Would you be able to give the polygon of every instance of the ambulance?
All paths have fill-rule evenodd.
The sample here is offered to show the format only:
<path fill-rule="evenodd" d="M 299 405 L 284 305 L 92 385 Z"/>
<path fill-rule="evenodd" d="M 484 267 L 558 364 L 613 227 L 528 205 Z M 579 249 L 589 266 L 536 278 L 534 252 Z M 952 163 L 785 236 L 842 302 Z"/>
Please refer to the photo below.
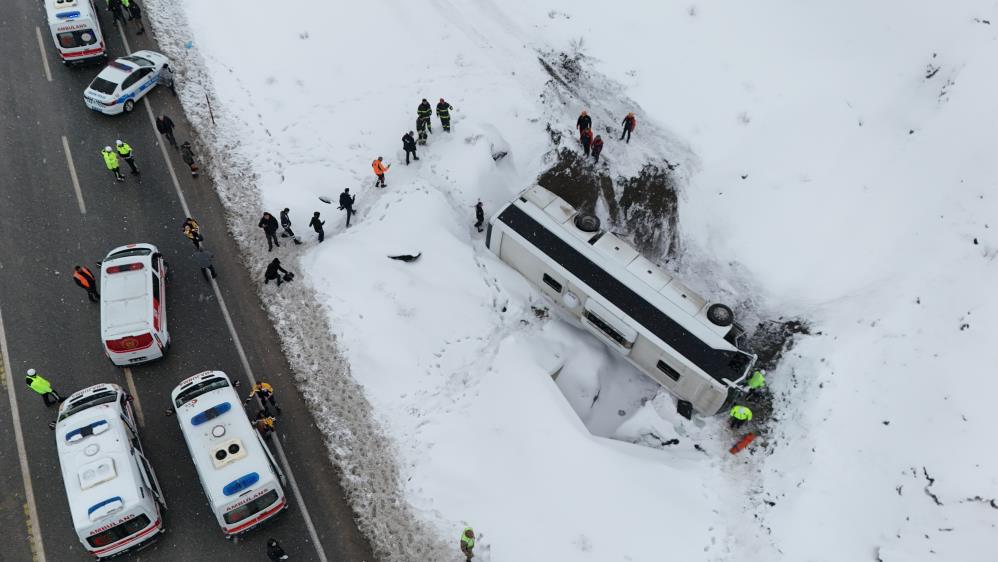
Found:
<path fill-rule="evenodd" d="M 166 302 L 166 287 L 167 265 L 157 247 L 151 244 L 138 243 L 119 247 L 110 251 L 102 262 L 100 290 L 101 294 L 101 334 L 105 352 L 113 364 L 120 366 L 128 366 L 162 358 L 170 345 L 171 339 L 167 325 Z"/>
<path fill-rule="evenodd" d="M 239 397 L 226 374 L 220 371 L 205 371 L 182 381 L 171 393 L 171 398 L 180 427 L 211 509 L 227 540 L 245 533 L 287 508 L 287 500 L 282 486 L 285 476 L 258 432 L 250 423 Z"/>
<path fill-rule="evenodd" d="M 67 65 L 97 60 L 102 61 L 107 57 L 104 38 L 93 0 L 44 0 L 49 30 L 63 63 Z"/>
<path fill-rule="evenodd" d="M 166 507 L 162 492 L 154 472 L 143 451 L 132 410 L 130 397 L 116 384 L 98 384 L 79 391 L 68 397 L 60 407 L 55 430 L 58 455 L 74 528 L 84 548 L 99 560 L 148 547 L 165 530 L 160 510 Z"/>

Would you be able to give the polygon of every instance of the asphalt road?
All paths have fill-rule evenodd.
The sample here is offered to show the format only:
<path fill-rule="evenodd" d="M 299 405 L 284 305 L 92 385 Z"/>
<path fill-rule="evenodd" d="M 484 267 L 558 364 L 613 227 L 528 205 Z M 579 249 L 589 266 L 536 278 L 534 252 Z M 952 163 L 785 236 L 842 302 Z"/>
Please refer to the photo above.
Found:
<path fill-rule="evenodd" d="M 92 384 L 111 381 L 128 389 L 124 371 L 108 363 L 99 340 L 99 310 L 71 280 L 73 264 L 95 265 L 112 247 L 134 242 L 156 243 L 172 267 L 166 297 L 173 346 L 164 360 L 132 368 L 141 413 L 142 441 L 160 482 L 169 508 L 165 516 L 167 531 L 155 545 L 131 557 L 140 560 L 266 560 L 265 540 L 275 536 L 294 560 L 319 560 L 298 501 L 287 487 L 290 509 L 237 542 L 225 541 L 209 509 L 175 419 L 164 414 L 172 387 L 189 375 L 208 369 L 222 369 L 248 389 L 248 380 L 214 292 L 192 259 L 193 245 L 180 233 L 184 214 L 143 102 L 151 104 L 154 114 L 167 113 L 179 127 L 176 136 L 181 143 L 190 131 L 179 105 L 167 89 L 156 89 L 128 115 L 104 116 L 85 108 L 81 94 L 100 67 L 63 68 L 45 28 L 41 2 L 14 2 L 4 6 L 0 27 L 6 48 L 0 64 L 0 306 L 14 388 L 3 388 L 2 409 L 14 400 L 17 408 L 0 418 L 0 512 L 5 560 L 41 559 L 29 539 L 40 534 L 46 560 L 90 560 L 73 531 L 52 432 L 47 424 L 56 414 L 22 383 L 24 371 L 31 366 L 47 377 L 64 396 Z M 274 384 L 283 411 L 277 431 L 325 554 L 330 561 L 373 561 L 370 546 L 358 531 L 319 432 L 295 388 L 278 340 L 254 290 L 255 282 L 238 260 L 238 250 L 224 228 L 223 209 L 207 177 L 191 179 L 177 153 L 167 147 L 184 195 L 215 256 L 219 287 L 256 377 Z M 119 138 L 132 145 L 142 176 L 138 182 L 121 162 L 128 181 L 117 184 L 104 166 L 99 150 Z M 34 503 L 26 501 L 13 423 L 21 424 Z M 125 47 L 106 13 L 102 17 L 111 56 L 125 55 Z M 139 36 L 127 29 L 131 49 L 157 49 L 149 35 Z M 85 209 L 83 213 L 71 177 L 63 136 L 71 152 Z M 35 27 L 42 27 L 44 54 L 51 68 L 51 82 L 46 76 Z M 32 509 L 37 511 L 38 530 L 29 525 Z"/>

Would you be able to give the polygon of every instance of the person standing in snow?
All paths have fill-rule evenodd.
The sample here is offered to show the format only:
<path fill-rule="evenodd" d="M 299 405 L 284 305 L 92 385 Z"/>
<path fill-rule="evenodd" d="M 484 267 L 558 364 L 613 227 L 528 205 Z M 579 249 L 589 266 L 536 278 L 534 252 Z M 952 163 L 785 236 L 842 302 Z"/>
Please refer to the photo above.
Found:
<path fill-rule="evenodd" d="M 432 113 L 432 107 L 426 98 L 423 98 L 417 109 L 417 129 L 421 129 L 420 124 L 422 122 L 424 128 L 430 133 L 432 133 L 431 121 Z"/>
<path fill-rule="evenodd" d="M 88 297 L 91 302 L 99 302 L 100 295 L 97 289 L 97 283 L 95 277 L 89 268 L 77 265 L 74 268 L 73 278 L 77 285 L 86 290 Z"/>
<path fill-rule="evenodd" d="M 585 156 L 589 157 L 590 153 L 590 148 L 593 137 L 592 129 L 583 129 L 580 134 L 580 141 L 583 147 Z"/>
<path fill-rule="evenodd" d="M 201 250 L 200 242 L 204 240 L 203 236 L 200 233 L 199 225 L 196 220 L 188 216 L 181 227 L 185 236 L 191 240 L 197 250 Z"/>
<path fill-rule="evenodd" d="M 174 128 L 174 124 L 170 118 L 164 114 L 160 114 L 162 115 L 156 119 L 156 123 L 157 131 L 165 137 L 175 149 L 179 148 L 173 133 Z"/>
<path fill-rule="evenodd" d="M 268 284 L 270 280 L 276 280 L 279 287 L 282 284 L 283 280 L 280 273 L 288 274 L 289 272 L 281 267 L 281 263 L 278 258 L 274 258 L 268 265 L 265 271 L 265 284 Z"/>
<path fill-rule="evenodd" d="M 577 120 L 577 128 L 580 133 L 585 130 L 591 129 L 592 125 L 592 120 L 586 111 L 582 111 L 579 116 Z"/>
<path fill-rule="evenodd" d="M 373 171 L 377 177 L 376 187 L 386 187 L 385 178 L 385 174 L 391 166 L 383 164 L 383 157 L 380 156 L 372 162 L 372 167 Z"/>
<path fill-rule="evenodd" d="M 124 182 L 125 180 L 124 176 L 121 174 L 117 156 L 110 146 L 106 146 L 102 153 L 103 158 L 107 168 L 113 173 L 117 181 Z"/>
<path fill-rule="evenodd" d="M 445 132 L 450 132 L 450 110 L 454 108 L 441 97 L 436 107 L 436 113 L 441 122 L 441 126 Z"/>
<path fill-rule="evenodd" d="M 591 149 L 591 153 L 594 159 L 594 163 L 598 163 L 600 154 L 603 148 L 604 143 L 600 135 L 596 135 L 595 139 L 592 142 Z"/>
<path fill-rule="evenodd" d="M 280 223 L 283 229 L 282 237 L 291 238 L 293 242 L 297 245 L 302 243 L 294 233 L 291 227 L 292 223 L 289 217 L 290 208 L 284 208 L 280 214 Z"/>
<path fill-rule="evenodd" d="M 352 208 L 355 201 L 355 195 L 350 195 L 349 188 L 345 188 L 344 192 L 341 193 L 339 197 L 339 208 L 345 210 L 347 214 L 346 227 L 350 227 L 350 218 L 356 211 Z"/>
<path fill-rule="evenodd" d="M 756 369 L 747 381 L 748 392 L 748 396 L 752 397 L 758 394 L 762 394 L 766 383 L 765 374 L 765 370 L 761 369 Z"/>
<path fill-rule="evenodd" d="M 478 201 L 475 207 L 476 223 L 474 225 L 478 232 L 482 232 L 484 228 L 482 228 L 485 218 L 482 201 Z"/>
<path fill-rule="evenodd" d="M 466 562 L 470 562 L 474 556 L 473 550 L 475 546 L 475 534 L 473 528 L 469 527 L 465 527 L 460 538 L 460 546 L 462 554 L 466 557 Z"/>
<path fill-rule="evenodd" d="M 268 245 L 268 251 L 272 251 L 274 246 L 279 247 L 279 243 L 277 238 L 278 222 L 269 212 L 264 212 L 261 219 L 258 224 L 258 227 L 264 230 Z"/>
<path fill-rule="evenodd" d="M 117 152 L 126 162 L 130 167 L 132 175 L 137 175 L 140 173 L 135 164 L 133 152 L 132 148 L 126 143 L 120 140 L 116 140 L 116 148 Z"/>
<path fill-rule="evenodd" d="M 741 405 L 736 405 L 731 408 L 729 414 L 731 418 L 730 425 L 731 429 L 737 429 L 743 426 L 747 421 L 751 421 L 753 416 L 751 411 L 748 407 Z"/>
<path fill-rule="evenodd" d="M 318 240 L 320 243 L 324 241 L 324 228 L 323 230 L 324 221 L 320 221 L 320 212 L 316 211 L 313 216 L 308 226 L 312 227 L 318 235 Z"/>
<path fill-rule="evenodd" d="M 419 159 L 416 153 L 416 142 L 413 135 L 413 131 L 410 131 L 402 136 L 402 142 L 406 157 L 406 165 L 409 165 L 410 161 L 410 153 L 414 160 L 418 161 Z"/>
<path fill-rule="evenodd" d="M 426 122 L 421 119 L 417 119 L 416 130 L 417 128 L 417 144 L 423 146 L 427 145 L 427 126 Z"/>
<path fill-rule="evenodd" d="M 621 136 L 619 140 L 624 140 L 626 135 L 626 141 L 628 144 L 631 137 L 631 134 L 636 127 L 636 119 L 633 112 L 629 112 L 625 117 L 622 123 L 623 127 L 623 131 Z"/>

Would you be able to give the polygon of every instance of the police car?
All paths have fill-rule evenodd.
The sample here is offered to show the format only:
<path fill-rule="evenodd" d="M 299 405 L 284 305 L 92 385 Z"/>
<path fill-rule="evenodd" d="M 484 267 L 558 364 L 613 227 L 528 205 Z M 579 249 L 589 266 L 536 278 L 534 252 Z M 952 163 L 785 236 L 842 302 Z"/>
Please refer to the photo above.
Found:
<path fill-rule="evenodd" d="M 116 59 L 100 72 L 84 92 L 84 102 L 90 109 L 106 114 L 113 115 L 132 111 L 136 102 L 149 92 L 158 83 L 163 66 L 169 64 L 169 59 L 160 53 L 148 50 L 140 50 L 130 55 Z"/>

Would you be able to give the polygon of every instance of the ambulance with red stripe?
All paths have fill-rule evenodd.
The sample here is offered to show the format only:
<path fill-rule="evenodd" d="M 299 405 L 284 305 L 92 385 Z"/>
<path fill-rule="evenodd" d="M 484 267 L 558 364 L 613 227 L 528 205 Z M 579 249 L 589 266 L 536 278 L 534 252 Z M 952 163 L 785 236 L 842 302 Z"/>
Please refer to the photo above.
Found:
<path fill-rule="evenodd" d="M 118 247 L 109 252 L 102 262 L 100 290 L 101 294 L 101 334 L 106 354 L 114 365 L 127 366 L 147 362 L 163 357 L 170 344 L 171 339 L 167 325 L 166 300 L 166 285 L 167 265 L 156 245 L 140 243 Z"/>
<path fill-rule="evenodd" d="M 285 476 L 258 432 L 250 423 L 239 397 L 226 374 L 220 371 L 205 371 L 183 381 L 170 393 L 178 421 L 212 511 L 227 540 L 244 533 L 276 515 L 287 507 L 287 500 L 282 486 Z"/>
<path fill-rule="evenodd" d="M 64 64 L 70 64 L 106 60 L 107 56 L 104 38 L 93 0 L 45 0 L 45 5 L 49 30 L 61 59 Z"/>
<path fill-rule="evenodd" d="M 79 391 L 70 396 L 61 404 L 55 430 L 57 448 L 65 487 L 75 530 L 85 549 L 99 560 L 143 548 L 165 530 L 161 512 L 166 506 L 156 476 L 143 451 L 131 405 L 131 398 L 116 384 L 98 384 Z"/>

